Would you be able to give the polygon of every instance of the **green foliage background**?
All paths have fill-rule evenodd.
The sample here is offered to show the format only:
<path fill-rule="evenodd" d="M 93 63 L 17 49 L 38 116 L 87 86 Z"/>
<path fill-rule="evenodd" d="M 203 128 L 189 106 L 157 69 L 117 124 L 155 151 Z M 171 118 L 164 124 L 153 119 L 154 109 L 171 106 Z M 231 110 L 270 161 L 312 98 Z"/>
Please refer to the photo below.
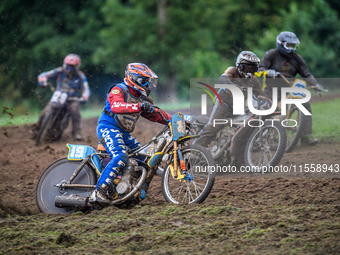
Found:
<path fill-rule="evenodd" d="M 304 57 L 315 77 L 335 77 L 339 76 L 340 58 L 340 27 L 339 14 L 340 4 L 335 0 L 287 1 L 261 0 L 257 1 L 245 0 L 234 1 L 230 0 L 202 0 L 192 1 L 174 0 L 142 1 L 138 0 L 74 1 L 41 1 L 5 0 L 0 3 L 0 30 L 1 34 L 0 45 L 0 67 L 1 107 L 6 106 L 21 112 L 41 109 L 48 99 L 50 94 L 38 87 L 36 78 L 39 73 L 60 66 L 66 53 L 78 53 L 82 58 L 82 70 L 87 74 L 92 92 L 92 103 L 102 101 L 110 84 L 123 78 L 126 63 L 140 61 L 149 65 L 160 77 L 158 94 L 154 96 L 164 103 L 188 99 L 190 78 L 211 77 L 218 77 L 229 65 L 233 65 L 237 54 L 242 50 L 253 50 L 261 58 L 268 49 L 276 47 L 275 38 L 279 32 L 285 30 L 294 31 L 300 39 L 301 43 L 298 53 Z"/>

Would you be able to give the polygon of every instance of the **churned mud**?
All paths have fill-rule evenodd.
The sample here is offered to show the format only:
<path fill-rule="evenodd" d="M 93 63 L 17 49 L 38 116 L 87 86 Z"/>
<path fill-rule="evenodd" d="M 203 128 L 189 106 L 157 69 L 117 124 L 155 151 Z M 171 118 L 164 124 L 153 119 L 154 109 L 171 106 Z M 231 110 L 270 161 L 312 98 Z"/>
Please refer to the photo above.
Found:
<path fill-rule="evenodd" d="M 69 129 L 64 133 L 62 140 L 54 143 L 35 146 L 33 141 L 29 139 L 29 126 L 0 127 L 0 254 L 90 254 L 100 250 L 106 253 L 122 252 L 126 254 L 141 252 L 148 254 L 176 254 L 181 253 L 210 254 L 340 254 L 340 178 L 303 177 L 295 178 L 282 175 L 278 177 L 267 175 L 252 178 L 230 175 L 222 175 L 217 178 L 211 194 L 203 204 L 180 206 L 167 204 L 161 194 L 161 177 L 156 176 L 150 188 L 147 199 L 131 210 L 120 210 L 116 208 L 108 208 L 88 214 L 78 213 L 71 215 L 42 215 L 35 204 L 35 188 L 41 174 L 52 162 L 67 155 L 66 143 L 86 144 L 97 147 L 96 126 L 97 119 L 83 120 L 83 133 L 85 140 L 81 142 L 72 142 Z M 292 153 L 285 154 L 280 164 L 284 165 L 319 164 L 340 164 L 340 143 L 330 143 L 309 147 L 298 146 Z M 148 141 L 162 126 L 141 119 L 134 134 L 142 143 Z"/>

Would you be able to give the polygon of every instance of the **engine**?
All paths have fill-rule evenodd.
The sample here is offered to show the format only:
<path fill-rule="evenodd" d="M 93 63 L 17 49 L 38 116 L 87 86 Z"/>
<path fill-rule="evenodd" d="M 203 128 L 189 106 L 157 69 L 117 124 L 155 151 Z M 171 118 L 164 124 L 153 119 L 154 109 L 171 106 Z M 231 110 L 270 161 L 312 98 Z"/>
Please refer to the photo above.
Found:
<path fill-rule="evenodd" d="M 118 195 L 124 195 L 128 193 L 133 189 L 136 184 L 135 182 L 137 181 L 141 171 L 140 167 L 138 165 L 136 160 L 130 158 L 127 167 L 123 169 L 123 172 L 121 180 L 117 185 L 116 188 Z"/>

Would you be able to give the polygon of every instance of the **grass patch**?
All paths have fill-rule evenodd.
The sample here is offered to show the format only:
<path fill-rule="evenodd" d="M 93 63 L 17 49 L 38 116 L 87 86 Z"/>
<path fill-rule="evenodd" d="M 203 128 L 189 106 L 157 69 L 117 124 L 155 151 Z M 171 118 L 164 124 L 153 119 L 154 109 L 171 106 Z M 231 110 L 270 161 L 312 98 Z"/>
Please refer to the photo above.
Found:
<path fill-rule="evenodd" d="M 327 142 L 336 140 L 339 141 L 340 139 L 340 119 L 339 111 L 340 107 L 340 99 L 335 99 L 330 101 L 320 102 L 312 104 L 313 131 L 314 135 L 322 141 Z M 0 114 L 0 126 L 8 126 L 17 125 L 32 124 L 36 122 L 40 113 L 33 109 L 32 112 L 26 112 L 22 115 L 14 115 L 9 108 L 8 110 L 3 110 Z M 99 117 L 103 110 L 102 106 L 95 105 L 93 106 L 89 105 L 81 109 L 81 115 L 83 119 Z M 186 109 L 190 108 L 190 102 L 182 102 L 175 104 L 159 104 L 158 106 L 162 109 L 169 111 L 174 111 L 182 109 Z"/>
<path fill-rule="evenodd" d="M 253 229 L 248 232 L 248 233 L 242 236 L 245 238 L 256 237 L 260 236 L 265 235 L 269 232 L 273 231 L 272 230 L 271 228 L 264 229 L 257 227 Z"/>
<path fill-rule="evenodd" d="M 14 126 L 18 125 L 31 124 L 35 123 L 38 119 L 39 115 L 39 111 L 37 110 L 26 111 L 24 114 L 17 114 L 10 108 L 3 108 L 2 112 L 0 112 L 0 126 Z M 81 108 L 81 115 L 83 119 L 93 118 L 96 117 L 98 118 L 101 114 L 103 110 L 103 106 L 93 105 L 89 105 Z M 190 108 L 190 102 L 181 102 L 176 104 L 157 104 L 158 107 L 166 111 L 174 111 L 182 109 L 186 109 Z"/>
<path fill-rule="evenodd" d="M 340 117 L 339 113 L 340 105 L 340 99 L 336 99 L 331 101 L 320 102 L 312 104 L 313 131 L 313 134 L 322 141 L 328 142 L 329 141 L 340 140 Z"/>
<path fill-rule="evenodd" d="M 303 212 L 297 212 L 296 217 L 306 219 L 301 225 L 295 225 L 288 222 L 285 215 L 276 212 L 271 203 L 267 205 L 258 205 L 262 208 L 257 216 L 249 207 L 244 210 L 234 209 L 230 206 L 217 206 L 206 204 L 184 207 L 165 204 L 161 206 L 150 206 L 146 205 L 128 210 L 121 210 L 113 208 L 106 208 L 100 211 L 94 211 L 89 214 L 73 214 L 61 217 L 54 215 L 40 215 L 22 216 L 12 215 L 12 218 L 0 218 L 0 254 L 95 254 L 100 246 L 101 253 L 108 254 L 114 253 L 131 254 L 141 253 L 146 254 L 262 254 L 284 253 L 312 254 L 316 253 L 325 254 L 337 254 L 338 248 L 337 242 L 338 218 L 328 219 L 330 211 L 325 210 L 325 217 L 312 222 Z M 317 231 L 311 227 L 315 225 L 324 225 L 324 229 Z M 240 216 L 246 220 L 242 222 L 236 221 Z M 196 223 L 190 223 L 187 219 L 195 219 Z M 262 223 L 258 224 L 258 218 L 262 219 Z M 324 208 L 323 203 L 318 209 Z M 307 224 L 310 228 L 303 228 Z M 235 215 L 239 213 L 243 215 Z"/>

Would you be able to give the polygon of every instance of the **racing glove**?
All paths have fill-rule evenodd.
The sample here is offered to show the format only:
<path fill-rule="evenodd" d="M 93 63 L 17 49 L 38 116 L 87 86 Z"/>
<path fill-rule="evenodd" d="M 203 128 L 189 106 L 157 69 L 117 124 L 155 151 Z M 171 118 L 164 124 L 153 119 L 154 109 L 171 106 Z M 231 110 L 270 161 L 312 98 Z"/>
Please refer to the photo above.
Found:
<path fill-rule="evenodd" d="M 46 76 L 39 76 L 38 79 L 38 84 L 43 87 L 47 87 L 48 85 L 48 80 Z"/>
<path fill-rule="evenodd" d="M 322 85 L 320 84 L 316 84 L 314 87 L 315 90 L 318 91 L 326 91 Z"/>
<path fill-rule="evenodd" d="M 271 78 L 275 78 L 276 76 L 276 71 L 272 69 L 266 70 L 267 72 L 267 77 Z"/>
<path fill-rule="evenodd" d="M 144 101 L 140 103 L 140 108 L 143 112 L 147 112 L 152 113 L 154 110 L 154 105 L 147 101 Z"/>

